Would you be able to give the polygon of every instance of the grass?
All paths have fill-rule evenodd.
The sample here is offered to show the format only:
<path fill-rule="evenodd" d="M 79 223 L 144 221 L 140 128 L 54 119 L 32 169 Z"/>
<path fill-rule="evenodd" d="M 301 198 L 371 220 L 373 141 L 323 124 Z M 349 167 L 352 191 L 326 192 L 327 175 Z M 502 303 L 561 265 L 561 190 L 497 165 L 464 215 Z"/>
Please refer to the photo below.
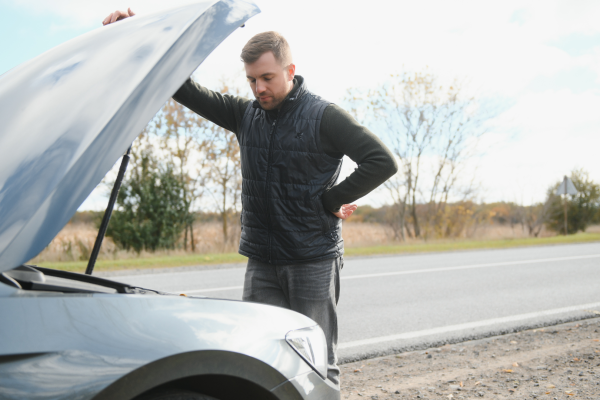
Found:
<path fill-rule="evenodd" d="M 236 263 L 245 262 L 248 258 L 236 253 L 217 253 L 215 254 L 200 254 L 178 255 L 162 255 L 157 257 L 120 259 L 114 260 L 98 260 L 95 265 L 94 271 L 109 271 L 122 270 L 145 269 L 187 266 L 203 265 Z M 87 261 L 61 261 L 56 262 L 38 262 L 36 265 L 43 267 L 74 272 L 84 272 L 87 266 Z"/>
<path fill-rule="evenodd" d="M 364 256 L 390 254 L 423 253 L 428 252 L 439 252 L 469 250 L 484 249 L 499 249 L 521 247 L 579 243 L 596 242 L 600 241 L 600 233 L 579 233 L 574 235 L 564 236 L 558 236 L 539 238 L 524 238 L 484 240 L 441 240 L 414 244 L 361 247 L 346 249 L 345 253 L 349 256 Z"/>
<path fill-rule="evenodd" d="M 484 249 L 498 249 L 533 246 L 595 242 L 600 242 L 600 233 L 579 233 L 574 235 L 537 238 L 526 238 L 483 240 L 439 240 L 412 244 L 354 247 L 347 246 L 345 252 L 346 256 L 366 256 L 392 254 L 406 254 Z M 94 271 L 105 271 L 160 268 L 186 266 L 220 264 L 245 262 L 247 258 L 236 253 L 211 253 L 213 254 L 162 255 L 155 257 L 133 258 L 117 260 L 98 260 Z M 76 272 L 84 272 L 87 265 L 85 261 L 72 261 L 68 262 L 39 262 L 38 266 Z"/>

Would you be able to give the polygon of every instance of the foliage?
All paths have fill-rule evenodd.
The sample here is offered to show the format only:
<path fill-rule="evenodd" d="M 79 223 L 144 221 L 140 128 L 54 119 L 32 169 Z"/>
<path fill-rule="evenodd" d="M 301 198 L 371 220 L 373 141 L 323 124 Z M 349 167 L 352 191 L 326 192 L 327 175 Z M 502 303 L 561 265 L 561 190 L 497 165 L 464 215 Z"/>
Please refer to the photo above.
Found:
<path fill-rule="evenodd" d="M 571 172 L 570 178 L 578 192 L 576 195 L 568 195 L 563 199 L 555 193 L 561 181 L 557 182 L 548 189 L 547 196 L 547 202 L 549 205 L 547 227 L 552 230 L 564 233 L 564 201 L 567 201 L 567 233 L 572 234 L 582 230 L 583 233 L 590 224 L 599 222 L 600 218 L 600 186 L 591 180 L 588 173 L 582 169 L 576 169 Z"/>
<path fill-rule="evenodd" d="M 182 196 L 188 210 L 199 207 L 198 200 L 202 197 L 206 185 L 207 149 L 210 145 L 210 139 L 206 134 L 207 127 L 212 124 L 197 114 L 170 98 L 150 124 L 149 128 L 158 140 L 156 141 L 162 153 L 162 162 L 171 167 L 178 176 L 183 185 Z M 183 247 L 187 250 L 188 238 L 193 252 L 195 249 L 195 243 L 192 226 L 194 220 L 192 215 L 184 229 Z"/>
<path fill-rule="evenodd" d="M 238 214 L 241 185 L 241 164 L 240 151 L 235 134 L 212 123 L 170 98 L 147 126 L 139 139 L 135 141 L 132 156 L 133 172 L 129 171 L 118 199 L 118 208 L 108 232 L 121 246 L 139 251 L 143 249 L 173 248 L 178 240 L 186 251 L 190 244 L 193 252 L 196 247 L 193 226 L 194 218 L 206 202 L 200 203 L 205 193 L 212 199 L 223 228 L 224 244 L 228 242 L 230 234 L 228 227 Z M 238 86 L 222 81 L 220 92 L 245 95 Z M 160 214 L 153 222 L 152 212 Z M 171 208 L 166 207 L 168 202 L 172 203 Z M 165 225 L 170 222 L 172 226 Z"/>
<path fill-rule="evenodd" d="M 239 211 L 241 186 L 241 162 L 239 146 L 235 134 L 207 120 L 171 99 L 170 99 L 154 119 L 151 128 L 159 143 L 162 157 L 162 162 L 172 166 L 184 184 L 183 197 L 189 209 L 199 210 L 202 205 L 207 207 L 210 203 L 199 201 L 206 195 L 210 198 L 222 224 L 222 229 L 225 246 L 231 238 L 229 227 L 235 219 Z M 224 94 L 247 96 L 247 91 L 237 84 L 221 79 L 219 91 Z M 189 241 L 193 252 L 195 245 L 191 221 L 184 231 L 183 245 L 185 250 Z"/>
<path fill-rule="evenodd" d="M 548 217 L 549 206 L 549 202 L 534 204 L 529 206 L 525 206 L 510 202 L 502 202 L 489 204 L 490 223 L 507 224 L 513 228 L 518 225 L 531 236 L 538 237 Z"/>
<path fill-rule="evenodd" d="M 537 204 L 525 206 L 510 202 L 482 203 L 477 203 L 468 200 L 445 204 L 442 214 L 436 215 L 437 223 L 429 234 L 429 238 L 445 238 L 476 237 L 481 227 L 497 224 L 510 226 L 512 228 L 518 227 L 531 236 L 538 237 L 544 225 L 548 212 L 548 204 Z M 374 208 L 368 205 L 359 207 L 347 222 L 363 222 L 384 224 L 390 226 L 394 234 L 395 239 L 401 239 L 399 232 L 400 226 L 394 225 L 398 220 L 398 203 L 385 205 L 380 208 Z M 429 210 L 426 204 L 417 204 L 416 209 L 417 215 L 424 219 Z"/>
<path fill-rule="evenodd" d="M 170 165 L 161 165 L 149 150 L 139 149 L 143 150 L 133 157 L 130 175 L 123 182 L 117 200 L 118 209 L 114 212 L 107 231 L 107 236 L 111 236 L 115 242 L 126 249 L 132 249 L 139 253 L 142 250 L 173 249 L 186 226 L 190 225 L 193 217 L 189 209 L 189 204 L 185 197 L 185 185 Z"/>

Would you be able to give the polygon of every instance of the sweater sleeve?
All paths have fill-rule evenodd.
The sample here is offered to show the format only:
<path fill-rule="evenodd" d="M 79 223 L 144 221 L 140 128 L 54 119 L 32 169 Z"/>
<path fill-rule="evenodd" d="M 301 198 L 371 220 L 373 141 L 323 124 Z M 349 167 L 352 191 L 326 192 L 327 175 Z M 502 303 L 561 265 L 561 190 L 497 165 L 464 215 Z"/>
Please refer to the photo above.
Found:
<path fill-rule="evenodd" d="M 244 113 L 251 101 L 247 98 L 225 94 L 209 90 L 195 82 L 190 77 L 173 96 L 176 101 L 210 121 L 223 128 L 235 133 L 237 136 Z"/>
<path fill-rule="evenodd" d="M 344 180 L 323 194 L 322 201 L 325 208 L 330 211 L 337 212 L 343 204 L 351 203 L 364 196 L 376 188 L 396 173 L 398 168 L 395 158 L 391 152 L 376 135 L 360 124 L 347 112 L 338 106 L 333 104 L 326 108 L 322 117 L 320 129 L 320 139 L 322 150 L 327 154 L 336 158 L 341 158 L 346 155 L 359 165 L 357 169 Z"/>

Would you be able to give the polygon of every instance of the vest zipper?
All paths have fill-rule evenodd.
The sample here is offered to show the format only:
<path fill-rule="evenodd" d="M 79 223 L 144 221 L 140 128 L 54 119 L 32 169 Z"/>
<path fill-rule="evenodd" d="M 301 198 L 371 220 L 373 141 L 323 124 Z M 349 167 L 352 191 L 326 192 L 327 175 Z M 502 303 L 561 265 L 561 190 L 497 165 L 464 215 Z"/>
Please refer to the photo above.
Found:
<path fill-rule="evenodd" d="M 272 261 L 272 238 L 270 206 L 271 201 L 270 196 L 270 185 L 272 164 L 273 142 L 273 135 L 275 132 L 277 122 L 277 118 L 272 122 L 272 127 L 269 136 L 270 143 L 269 144 L 269 149 L 267 166 L 266 191 L 267 213 L 268 239 L 268 262 L 271 263 Z"/>

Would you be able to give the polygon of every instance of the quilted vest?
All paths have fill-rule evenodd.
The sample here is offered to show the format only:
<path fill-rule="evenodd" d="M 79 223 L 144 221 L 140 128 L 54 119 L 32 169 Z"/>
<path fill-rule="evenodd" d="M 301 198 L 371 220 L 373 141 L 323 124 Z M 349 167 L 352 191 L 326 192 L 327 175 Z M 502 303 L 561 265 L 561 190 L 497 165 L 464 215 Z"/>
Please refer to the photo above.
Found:
<path fill-rule="evenodd" d="M 296 76 L 298 87 L 283 103 L 279 111 L 264 111 L 255 100 L 246 109 L 238 136 L 241 154 L 242 174 L 242 194 L 241 235 L 239 253 L 255 260 L 278 265 L 321 260 L 343 256 L 343 242 L 341 234 L 341 220 L 322 206 L 321 195 L 336 183 L 343 160 L 330 157 L 321 150 L 319 134 L 321 118 L 325 109 L 330 103 L 308 91 L 301 76 Z"/>

